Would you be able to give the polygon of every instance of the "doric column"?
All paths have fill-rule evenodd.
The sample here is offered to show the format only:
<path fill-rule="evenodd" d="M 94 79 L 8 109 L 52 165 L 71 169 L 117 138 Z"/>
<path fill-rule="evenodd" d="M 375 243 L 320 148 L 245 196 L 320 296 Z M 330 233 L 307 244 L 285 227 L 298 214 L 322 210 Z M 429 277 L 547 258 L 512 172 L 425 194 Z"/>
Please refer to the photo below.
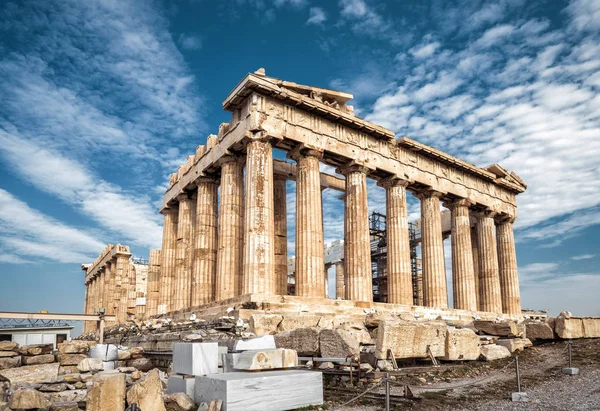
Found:
<path fill-rule="evenodd" d="M 346 177 L 345 216 L 345 233 L 344 258 L 346 277 L 346 299 L 354 301 L 373 301 L 370 247 L 370 237 L 368 211 L 367 180 L 367 168 L 357 165 L 353 165 L 340 170 Z"/>
<path fill-rule="evenodd" d="M 275 174 L 274 181 L 274 220 L 275 242 L 275 273 L 277 284 L 277 289 L 276 293 L 279 295 L 287 295 L 287 217 L 286 178 Z"/>
<path fill-rule="evenodd" d="M 520 294 L 519 285 L 517 263 L 513 226 L 514 218 L 503 216 L 497 219 L 496 231 L 501 292 L 503 312 L 509 314 L 521 314 Z"/>
<path fill-rule="evenodd" d="M 467 200 L 461 199 L 447 204 L 451 211 L 451 236 L 452 258 L 452 276 L 454 308 L 475 311 L 477 311 L 477 303 L 475 291 L 475 285 L 470 224 L 469 207 L 472 204 Z"/>
<path fill-rule="evenodd" d="M 115 311 L 115 295 L 114 297 L 115 289 L 115 276 L 114 267 L 112 261 L 108 261 L 105 267 L 105 271 L 107 286 L 106 285 L 107 294 L 105 299 L 106 303 L 106 313 L 110 315 L 114 315 Z"/>
<path fill-rule="evenodd" d="M 274 255 L 274 218 L 273 195 L 273 160 L 271 143 L 259 132 L 249 139 L 247 144 L 246 175 L 246 194 L 244 234 L 243 285 L 242 294 L 276 294 L 276 289 Z"/>
<path fill-rule="evenodd" d="M 243 162 L 241 158 L 228 156 L 221 159 L 220 208 L 219 212 L 217 261 L 215 287 L 215 300 L 219 301 L 240 295 L 242 287 L 243 258 L 244 196 L 244 181 Z"/>
<path fill-rule="evenodd" d="M 495 226 L 494 219 L 495 213 L 490 211 L 481 211 L 474 214 L 477 216 L 477 224 L 480 279 L 479 278 L 480 294 L 480 302 L 482 311 L 497 313 L 502 313 L 502 303 L 500 287 L 499 270 Z"/>
<path fill-rule="evenodd" d="M 105 293 L 106 295 L 105 288 L 105 276 L 104 269 L 100 268 L 98 272 L 98 308 L 102 308 L 106 309 L 105 298 Z"/>
<path fill-rule="evenodd" d="M 89 283 L 85 283 L 85 289 L 84 312 L 86 314 L 90 314 L 90 311 L 91 305 L 89 301 L 90 296 L 90 292 Z M 84 321 L 83 324 L 83 333 L 84 333 L 88 332 L 90 324 L 89 325 L 90 321 Z"/>
<path fill-rule="evenodd" d="M 194 240 L 194 226 L 196 210 L 196 200 L 195 195 L 182 194 L 177 197 L 179 204 L 179 213 L 177 231 L 177 239 L 175 259 L 175 280 L 174 299 L 172 309 L 174 311 L 189 307 L 191 303 L 191 276 L 193 256 Z"/>
<path fill-rule="evenodd" d="M 128 301 L 129 279 L 129 255 L 118 255 L 116 257 L 116 264 L 115 279 L 119 285 L 118 290 L 118 296 L 116 297 L 118 300 L 117 312 L 116 313 L 118 322 L 122 323 L 126 321 L 128 317 L 127 313 Z"/>
<path fill-rule="evenodd" d="M 476 300 L 476 304 L 477 310 L 481 311 L 480 299 L 480 295 L 479 278 L 480 274 L 479 269 L 479 262 L 478 241 L 476 225 L 471 228 L 471 237 L 472 251 L 474 274 L 475 294 Z"/>
<path fill-rule="evenodd" d="M 296 194 L 296 295 L 307 297 L 326 297 L 324 266 L 324 247 L 321 190 L 319 163 L 322 153 L 314 150 L 302 149 L 294 151 L 291 157 L 297 161 Z"/>
<path fill-rule="evenodd" d="M 218 197 L 218 183 L 213 179 L 203 178 L 197 181 L 197 198 L 195 223 L 194 260 L 191 284 L 191 306 L 196 306 L 208 303 L 214 301 L 215 292 L 214 291 L 216 274 L 217 254 Z"/>
<path fill-rule="evenodd" d="M 335 263 L 336 281 L 336 298 L 344 299 L 345 295 L 344 270 L 344 265 L 343 261 L 339 261 Z"/>
<path fill-rule="evenodd" d="M 160 212 L 164 215 L 163 232 L 161 254 L 161 261 L 159 281 L 159 297 L 157 310 L 157 314 L 164 314 L 172 310 L 172 301 L 175 266 L 175 256 L 177 240 L 178 218 L 179 211 L 177 206 L 164 209 Z"/>
<path fill-rule="evenodd" d="M 150 250 L 149 257 L 148 278 L 146 308 L 146 319 L 156 315 L 157 315 L 160 285 L 160 274 L 161 254 L 161 250 L 158 249 L 154 250 Z"/>
<path fill-rule="evenodd" d="M 128 263 L 128 275 L 129 281 L 128 279 L 127 298 L 127 312 L 135 315 L 137 314 L 136 295 L 137 297 L 136 290 L 136 284 L 137 280 L 136 275 L 137 275 L 135 267 L 132 263 Z"/>
<path fill-rule="evenodd" d="M 430 190 L 419 193 L 417 196 L 421 201 L 421 225 L 422 247 L 423 292 L 423 304 L 428 307 L 447 308 L 448 304 L 445 267 L 443 243 L 441 222 L 440 203 L 440 199 L 441 193 Z"/>
<path fill-rule="evenodd" d="M 378 184 L 386 189 L 386 207 L 387 265 L 388 303 L 413 305 L 413 292 L 408 225 L 408 215 L 406 199 L 406 188 L 409 183 L 408 181 L 396 178 L 391 178 L 381 182 Z"/>

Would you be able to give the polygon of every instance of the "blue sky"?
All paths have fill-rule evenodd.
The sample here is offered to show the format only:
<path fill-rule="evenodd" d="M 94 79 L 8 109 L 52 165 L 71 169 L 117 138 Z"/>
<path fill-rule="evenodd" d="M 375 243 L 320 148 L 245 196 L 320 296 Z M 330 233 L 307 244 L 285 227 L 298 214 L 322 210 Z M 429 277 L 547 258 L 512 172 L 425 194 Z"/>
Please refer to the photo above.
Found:
<path fill-rule="evenodd" d="M 147 257 L 149 248 L 160 248 L 162 217 L 157 213 L 169 174 L 230 116 L 220 108 L 222 100 L 245 74 L 265 66 L 268 75 L 306 84 L 353 92 L 357 115 L 480 166 L 497 163 L 520 174 L 530 188 L 518 197 L 517 244 L 523 307 L 550 309 L 555 314 L 567 308 L 577 314 L 600 315 L 600 205 L 600 3 L 596 0 L 548 1 L 423 1 L 387 2 L 363 0 L 243 0 L 162 2 L 150 1 L 51 0 L 26 3 L 3 1 L 0 9 L 0 310 L 83 311 L 84 287 L 80 263 L 92 261 L 107 243 L 129 244 L 136 256 Z M 343 227 L 338 193 L 324 191 L 326 242 L 341 237 Z M 384 211 L 384 191 L 369 184 L 370 211 Z M 294 185 L 288 182 L 290 253 L 294 247 Z M 418 218 L 418 202 L 409 200 L 411 218 Z"/>

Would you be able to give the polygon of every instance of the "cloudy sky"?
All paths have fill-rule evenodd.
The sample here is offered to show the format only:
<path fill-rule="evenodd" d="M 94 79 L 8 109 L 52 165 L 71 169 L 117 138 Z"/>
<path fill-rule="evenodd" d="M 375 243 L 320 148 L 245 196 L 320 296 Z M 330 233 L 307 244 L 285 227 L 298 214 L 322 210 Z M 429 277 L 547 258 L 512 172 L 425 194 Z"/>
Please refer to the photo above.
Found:
<path fill-rule="evenodd" d="M 162 220 L 157 211 L 170 173 L 231 115 L 221 109 L 221 101 L 245 74 L 265 66 L 268 75 L 296 82 L 351 92 L 358 115 L 393 130 L 398 137 L 407 136 L 481 166 L 498 163 L 522 176 L 529 190 L 518 197 L 517 244 L 523 306 L 560 312 L 567 309 L 579 315 L 600 315 L 600 28 L 599 0 L 408 1 L 332 0 L 265 0 L 181 1 L 49 0 L 23 3 L 2 1 L 0 8 L 0 310 L 40 310 L 82 312 L 84 295 L 83 276 L 79 264 L 92 261 L 107 243 L 129 244 L 136 256 L 147 258 L 149 248 L 160 248 Z M 324 191 L 326 241 L 339 239 L 343 228 L 338 193 Z M 384 192 L 373 184 L 369 185 L 370 211 L 384 211 Z M 294 247 L 294 183 L 288 183 L 290 254 Z M 410 198 L 411 218 L 418 218 L 418 203 Z"/>

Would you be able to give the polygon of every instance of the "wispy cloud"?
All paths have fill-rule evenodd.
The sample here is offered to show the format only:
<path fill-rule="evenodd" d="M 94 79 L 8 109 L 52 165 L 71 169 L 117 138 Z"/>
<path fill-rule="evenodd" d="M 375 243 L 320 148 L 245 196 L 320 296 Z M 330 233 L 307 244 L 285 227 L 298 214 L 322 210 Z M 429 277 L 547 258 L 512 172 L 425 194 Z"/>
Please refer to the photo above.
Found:
<path fill-rule="evenodd" d="M 305 24 L 310 24 L 319 25 L 326 21 L 328 19 L 327 18 L 326 14 L 322 8 L 318 7 L 311 7 L 309 11 L 310 14 L 308 19 Z"/>
<path fill-rule="evenodd" d="M 572 260 L 578 261 L 591 259 L 595 257 L 597 255 L 595 254 L 582 254 L 584 255 L 580 255 L 571 257 Z"/>
<path fill-rule="evenodd" d="M 0 261 L 16 264 L 30 262 L 36 258 L 66 263 L 82 263 L 92 259 L 104 248 L 105 244 L 97 239 L 94 235 L 62 223 L 32 208 L 5 190 L 0 189 L 0 242 L 4 250 L 9 250 L 9 254 L 2 253 Z"/>
<path fill-rule="evenodd" d="M 178 42 L 183 49 L 188 50 L 198 50 L 202 48 L 202 39 L 199 35 L 195 34 L 185 33 L 181 33 L 178 39 Z"/>

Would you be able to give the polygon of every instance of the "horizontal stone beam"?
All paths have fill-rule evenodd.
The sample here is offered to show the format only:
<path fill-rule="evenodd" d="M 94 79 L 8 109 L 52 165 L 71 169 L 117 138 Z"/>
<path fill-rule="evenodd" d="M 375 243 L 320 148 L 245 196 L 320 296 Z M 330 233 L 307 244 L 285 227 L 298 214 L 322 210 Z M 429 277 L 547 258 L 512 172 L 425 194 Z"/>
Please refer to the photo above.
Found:
<path fill-rule="evenodd" d="M 87 284 L 91 279 L 95 277 L 104 266 L 115 257 L 118 255 L 124 255 L 129 257 L 132 255 L 128 246 L 123 246 L 119 244 L 116 244 L 99 260 L 94 263 L 87 269 L 87 273 L 85 279 L 85 284 Z"/>
<path fill-rule="evenodd" d="M 296 165 L 282 160 L 274 159 L 273 164 L 273 170 L 274 174 L 279 175 L 286 176 L 286 178 L 292 180 L 296 180 Z M 320 174 L 321 184 L 321 188 L 330 188 L 338 191 L 345 192 L 345 179 L 329 174 L 321 172 Z"/>

